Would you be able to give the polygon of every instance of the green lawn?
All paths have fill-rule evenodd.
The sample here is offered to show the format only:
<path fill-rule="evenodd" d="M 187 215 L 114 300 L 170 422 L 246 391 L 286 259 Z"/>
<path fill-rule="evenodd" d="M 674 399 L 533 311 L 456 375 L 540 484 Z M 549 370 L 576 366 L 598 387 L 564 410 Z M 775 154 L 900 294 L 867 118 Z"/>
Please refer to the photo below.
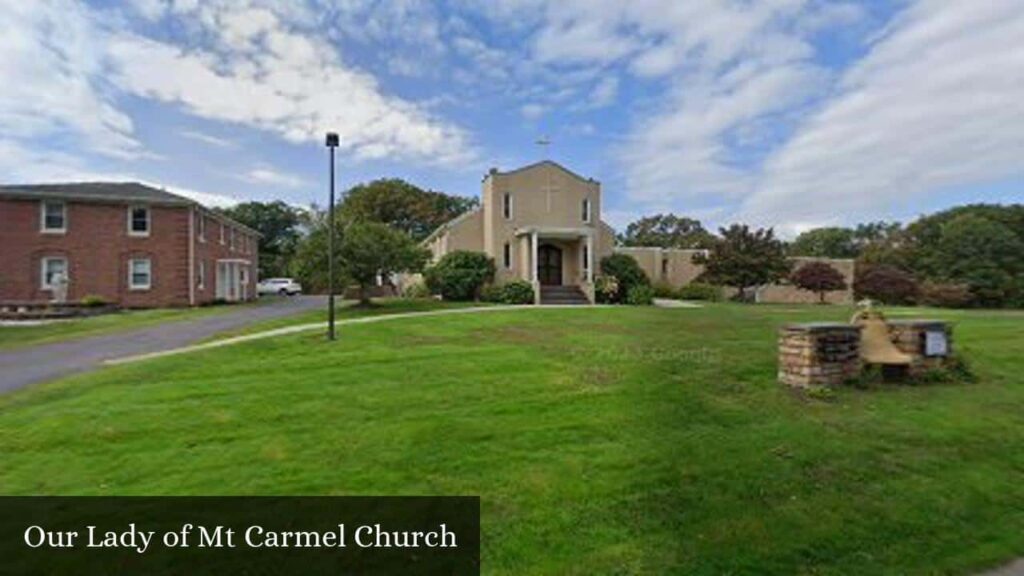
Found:
<path fill-rule="evenodd" d="M 966 574 L 1024 553 L 1024 324 L 1019 313 L 925 311 L 918 314 L 956 319 L 956 343 L 979 375 L 978 383 L 843 390 L 829 400 L 810 400 L 775 383 L 775 330 L 787 320 L 849 318 L 845 308 L 721 305 L 696 310 L 639 308 L 517 311 L 401 320 L 343 328 L 336 344 L 309 333 L 114 368 L 0 397 L 0 494 L 477 494 L 482 497 L 485 574 Z"/>

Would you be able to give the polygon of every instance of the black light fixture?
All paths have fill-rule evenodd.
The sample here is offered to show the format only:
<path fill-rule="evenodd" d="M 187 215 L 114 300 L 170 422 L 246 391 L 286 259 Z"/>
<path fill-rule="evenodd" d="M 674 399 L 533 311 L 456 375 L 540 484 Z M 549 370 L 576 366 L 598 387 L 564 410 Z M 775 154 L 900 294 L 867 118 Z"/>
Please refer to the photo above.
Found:
<path fill-rule="evenodd" d="M 340 140 L 337 133 L 327 132 L 325 145 L 330 149 L 330 166 L 329 171 L 330 177 L 328 215 L 328 340 L 335 340 L 335 298 L 334 275 L 334 247 L 335 225 L 334 218 L 335 196 L 335 150 L 339 145 Z"/>

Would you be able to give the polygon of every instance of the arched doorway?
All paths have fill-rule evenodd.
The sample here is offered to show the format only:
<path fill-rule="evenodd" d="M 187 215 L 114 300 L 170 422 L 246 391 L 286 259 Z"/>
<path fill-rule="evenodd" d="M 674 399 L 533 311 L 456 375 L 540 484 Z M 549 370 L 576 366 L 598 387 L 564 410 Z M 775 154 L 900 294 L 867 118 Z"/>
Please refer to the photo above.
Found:
<path fill-rule="evenodd" d="M 562 285 L 562 250 L 555 246 L 548 244 L 542 244 L 538 248 L 537 276 L 541 285 L 550 286 L 558 286 Z"/>

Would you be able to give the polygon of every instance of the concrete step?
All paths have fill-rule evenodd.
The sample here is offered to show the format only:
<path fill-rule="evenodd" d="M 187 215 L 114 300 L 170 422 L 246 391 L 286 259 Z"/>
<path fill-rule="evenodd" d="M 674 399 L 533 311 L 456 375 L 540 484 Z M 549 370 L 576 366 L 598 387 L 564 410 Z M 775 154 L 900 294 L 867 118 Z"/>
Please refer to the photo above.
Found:
<path fill-rule="evenodd" d="M 581 289 L 577 286 L 543 286 L 541 289 L 541 305 L 586 305 L 590 303 Z"/>

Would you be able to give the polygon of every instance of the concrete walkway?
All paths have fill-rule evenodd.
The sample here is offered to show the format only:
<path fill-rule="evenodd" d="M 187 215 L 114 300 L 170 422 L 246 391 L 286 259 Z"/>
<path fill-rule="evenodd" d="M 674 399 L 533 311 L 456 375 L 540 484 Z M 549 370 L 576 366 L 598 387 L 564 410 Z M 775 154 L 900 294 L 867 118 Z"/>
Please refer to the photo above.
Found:
<path fill-rule="evenodd" d="M 292 326 L 251 334 L 171 349 L 104 360 L 105 365 L 117 365 L 131 363 L 163 357 L 217 348 L 251 341 L 316 330 L 322 330 L 326 333 L 327 326 L 326 321 Z M 474 307 L 388 314 L 340 320 L 336 321 L 336 326 L 374 323 L 398 319 L 508 311 L 543 310 L 559 309 L 574 310 L 584 310 L 607 307 L 605 306 L 551 305 L 539 306 L 510 306 L 499 306 Z"/>
<path fill-rule="evenodd" d="M 703 305 L 690 301 L 686 301 L 674 299 L 660 298 L 654 298 L 653 303 L 656 307 L 667 308 L 702 308 Z"/>
<path fill-rule="evenodd" d="M 108 359 L 144 354 L 187 346 L 222 332 L 240 329 L 257 322 L 303 313 L 326 305 L 326 298 L 314 296 L 299 296 L 259 306 L 246 306 L 203 317 L 168 321 L 157 325 L 66 341 L 14 349 L 0 352 L 0 394 L 42 382 L 95 368 Z"/>

